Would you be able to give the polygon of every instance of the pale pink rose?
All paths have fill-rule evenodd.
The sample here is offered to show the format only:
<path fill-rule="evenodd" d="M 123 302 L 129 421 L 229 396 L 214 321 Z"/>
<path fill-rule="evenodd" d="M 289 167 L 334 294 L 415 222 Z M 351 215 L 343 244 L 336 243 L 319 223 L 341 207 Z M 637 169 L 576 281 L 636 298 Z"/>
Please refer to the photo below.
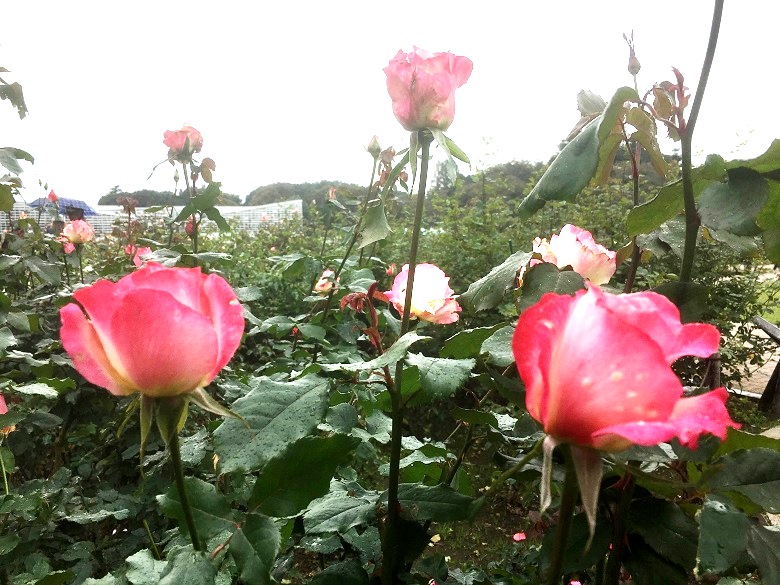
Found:
<path fill-rule="evenodd" d="M 533 243 L 533 252 L 541 254 L 543 260 L 534 259 L 530 261 L 531 266 L 544 262 L 555 264 L 559 269 L 569 266 L 584 278 L 597 285 L 606 284 L 615 272 L 616 268 L 616 253 L 595 242 L 590 232 L 570 224 L 566 224 L 559 234 L 554 234 L 548 243 L 547 239 L 536 238 Z"/>
<path fill-rule="evenodd" d="M 393 276 L 395 275 L 397 271 L 397 267 L 395 263 L 391 263 L 387 268 L 385 273 L 389 276 Z"/>
<path fill-rule="evenodd" d="M 146 262 L 144 258 L 152 254 L 151 248 L 147 247 L 141 247 L 136 250 L 133 257 L 133 264 L 139 268 L 143 266 Z"/>
<path fill-rule="evenodd" d="M 169 160 L 176 160 L 182 162 L 190 162 L 193 154 L 201 151 L 203 144 L 203 138 L 199 131 L 190 126 L 184 126 L 181 130 L 175 131 L 168 130 L 164 132 L 164 144 L 169 147 L 169 152 L 168 156 Z"/>
<path fill-rule="evenodd" d="M 335 274 L 334 270 L 326 269 L 322 273 L 318 281 L 313 288 L 313 292 L 321 294 L 325 294 L 330 292 L 334 285 L 334 281 L 333 278 Z"/>
<path fill-rule="evenodd" d="M 439 324 L 447 324 L 456 322 L 459 318 L 458 313 L 461 309 L 454 297 L 454 292 L 449 286 L 449 279 L 443 271 L 435 265 L 426 263 L 416 265 L 411 304 L 411 316 L 423 320 Z M 395 278 L 391 290 L 383 292 L 389 301 L 396 308 L 399 313 L 403 314 L 409 271 L 409 265 L 405 264 L 400 272 Z"/>
<path fill-rule="evenodd" d="M 82 244 L 91 241 L 94 236 L 94 231 L 88 222 L 84 220 L 73 220 L 67 224 L 63 230 L 62 234 L 71 244 Z"/>
<path fill-rule="evenodd" d="M 470 59 L 450 53 L 433 53 L 414 47 L 411 53 L 399 52 L 384 69 L 387 79 L 387 89 L 392 101 L 393 111 L 397 119 L 406 130 L 412 131 L 427 128 L 447 130 L 453 121 L 455 110 L 455 90 L 467 81 L 472 71 L 473 65 Z"/>
<path fill-rule="evenodd" d="M 77 370 L 91 383 L 104 388 L 114 395 L 128 395 L 138 392 L 151 397 L 175 396 L 191 392 L 208 385 L 228 362 L 239 346 L 244 330 L 243 308 L 229 284 L 217 274 L 203 274 L 200 268 L 167 268 L 155 263 L 150 263 L 115 282 L 102 280 L 76 291 L 73 296 L 76 303 L 67 304 L 60 310 L 62 343 Z"/>

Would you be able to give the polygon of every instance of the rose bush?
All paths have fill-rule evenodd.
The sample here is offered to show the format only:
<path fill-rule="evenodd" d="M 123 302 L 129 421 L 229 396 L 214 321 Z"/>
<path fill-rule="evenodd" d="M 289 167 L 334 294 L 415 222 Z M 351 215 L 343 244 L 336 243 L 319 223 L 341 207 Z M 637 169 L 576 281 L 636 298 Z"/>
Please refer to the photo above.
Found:
<path fill-rule="evenodd" d="M 169 130 L 164 132 L 164 144 L 169 147 L 168 159 L 172 161 L 190 162 L 193 154 L 201 151 L 203 144 L 203 139 L 201 133 L 191 126 L 184 126 L 181 130 L 173 131 Z"/>
<path fill-rule="evenodd" d="M 533 242 L 533 252 L 541 254 L 542 260 L 534 259 L 530 261 L 531 266 L 544 262 L 555 264 L 559 269 L 569 266 L 584 278 L 597 285 L 606 284 L 616 271 L 616 253 L 595 242 L 591 232 L 567 223 L 561 230 L 559 234 L 553 234 L 549 240 L 537 237 Z"/>
<path fill-rule="evenodd" d="M 151 263 L 115 282 L 102 280 L 74 292 L 74 302 L 60 309 L 62 343 L 77 370 L 90 382 L 116 395 L 127 395 L 137 392 L 154 397 L 178 395 L 194 391 L 210 383 L 238 349 L 244 330 L 243 309 L 232 289 L 222 277 L 214 274 L 204 275 L 199 268 L 168 268 Z"/>
<path fill-rule="evenodd" d="M 433 264 L 423 263 L 416 266 L 412 293 L 411 312 L 412 317 L 439 324 L 446 324 L 458 321 L 458 313 L 461 309 L 454 297 L 454 292 L 449 286 L 449 279 L 443 271 Z M 409 274 L 409 265 L 405 264 L 394 280 L 392 288 L 384 293 L 390 303 L 397 309 L 399 313 L 403 313 Z"/>
<path fill-rule="evenodd" d="M 700 434 L 710 433 L 724 440 L 728 427 L 739 427 L 731 419 L 725 407 L 727 393 L 724 387 L 698 396 L 684 397 L 682 385 L 670 366 L 675 360 L 686 355 L 708 357 L 718 350 L 719 334 L 714 326 L 699 323 L 681 324 L 678 308 L 665 297 L 653 292 L 618 295 L 607 294 L 592 284 L 587 291 L 581 291 L 575 296 L 548 294 L 538 303 L 521 314 L 513 338 L 513 351 L 520 375 L 526 385 L 526 405 L 531 416 L 544 425 L 545 434 L 558 440 L 605 451 L 619 451 L 633 444 L 651 445 L 677 438 L 684 444 L 695 448 Z"/>
<path fill-rule="evenodd" d="M 429 128 L 447 130 L 453 121 L 455 110 L 455 90 L 467 81 L 472 71 L 473 65 L 470 59 L 447 52 L 432 53 L 416 47 L 409 53 L 399 52 L 384 69 L 387 79 L 387 89 L 392 101 L 393 112 L 398 120 L 406 130 L 411 131 Z"/>

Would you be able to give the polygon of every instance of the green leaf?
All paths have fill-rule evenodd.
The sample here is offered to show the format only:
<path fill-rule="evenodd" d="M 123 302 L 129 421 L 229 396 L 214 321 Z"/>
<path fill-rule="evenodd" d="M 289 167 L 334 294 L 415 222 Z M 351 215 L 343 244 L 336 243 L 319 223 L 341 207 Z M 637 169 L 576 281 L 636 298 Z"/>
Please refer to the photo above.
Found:
<path fill-rule="evenodd" d="M 157 585 L 164 570 L 167 564 L 166 561 L 161 561 L 155 560 L 151 552 L 147 549 L 144 549 L 130 556 L 126 559 L 127 569 L 125 575 L 129 582 L 133 585 Z"/>
<path fill-rule="evenodd" d="M 512 349 L 512 340 L 515 329 L 514 325 L 509 326 L 504 326 L 484 341 L 480 349 L 480 354 L 487 354 L 486 362 L 502 368 L 505 368 L 516 361 Z"/>
<path fill-rule="evenodd" d="M 780 452 L 763 448 L 753 449 L 731 453 L 718 460 L 718 471 L 711 476 L 708 483 L 712 489 L 724 492 L 735 491 L 745 496 L 754 503 L 770 513 L 780 513 Z"/>
<path fill-rule="evenodd" d="M 769 194 L 767 203 L 758 215 L 756 219 L 756 223 L 762 230 L 762 237 L 766 256 L 775 264 L 780 264 L 780 181 L 769 181 Z M 779 146 L 780 141 L 775 141 Z"/>
<path fill-rule="evenodd" d="M 231 230 L 230 226 L 225 218 L 224 218 L 216 207 L 210 207 L 206 209 L 205 208 L 204 212 L 207 218 L 216 223 L 217 226 L 220 232 L 227 232 Z"/>
<path fill-rule="evenodd" d="M 651 232 L 670 219 L 682 212 L 684 208 L 682 181 L 678 180 L 663 186 L 654 198 L 647 202 L 635 207 L 630 211 L 626 220 L 626 228 L 630 237 Z M 692 176 L 694 195 L 698 196 L 707 185 L 714 181 L 720 181 L 726 170 L 726 164 L 722 157 L 715 155 L 711 155 L 706 158 L 705 164 L 692 170 Z"/>
<path fill-rule="evenodd" d="M 688 323 L 701 321 L 704 314 L 708 309 L 709 297 L 709 290 L 704 286 L 697 283 L 688 283 L 676 281 L 671 281 L 654 288 L 652 291 L 664 295 L 676 305 L 680 311 L 682 323 Z"/>
<path fill-rule="evenodd" d="M 462 421 L 471 424 L 483 424 L 498 429 L 498 423 L 496 418 L 492 413 L 473 409 L 464 409 L 456 406 L 450 407 L 450 412 L 455 420 Z"/>
<path fill-rule="evenodd" d="M 409 353 L 406 360 L 407 364 L 418 368 L 420 376 L 421 393 L 416 394 L 411 404 L 419 405 L 445 399 L 453 395 L 465 382 L 476 363 L 474 359 L 464 359 L 456 360 L 444 358 L 432 358 L 419 354 Z"/>
<path fill-rule="evenodd" d="M 6 348 L 11 347 L 17 344 L 17 340 L 11 331 L 8 327 L 2 327 L 0 330 L 0 352 L 4 351 Z"/>
<path fill-rule="evenodd" d="M 686 514 L 676 505 L 667 501 L 654 498 L 649 498 L 634 501 L 630 509 L 629 519 L 630 531 L 640 535 L 647 544 L 657 553 L 690 571 L 694 568 L 697 556 L 698 526 L 695 521 Z"/>
<path fill-rule="evenodd" d="M 384 240 L 392 231 L 387 221 L 384 202 L 380 200 L 372 203 L 366 210 L 358 237 L 358 248 L 363 248 L 378 241 Z"/>
<path fill-rule="evenodd" d="M 474 516 L 484 502 L 484 497 L 476 499 L 465 495 L 444 484 L 433 486 L 418 484 L 400 484 L 398 488 L 398 499 L 405 518 L 419 521 L 430 520 L 442 522 L 469 520 Z M 386 501 L 386 493 L 382 497 Z"/>
<path fill-rule="evenodd" d="M 697 574 L 726 572 L 732 567 L 742 565 L 747 559 L 747 533 L 751 524 L 749 518 L 732 504 L 728 498 L 715 494 L 707 495 L 701 510 L 698 515 L 698 521 L 700 525 L 697 558 Z"/>
<path fill-rule="evenodd" d="M 414 344 L 420 341 L 429 339 L 431 337 L 421 336 L 411 331 L 401 337 L 389 348 L 380 356 L 371 360 L 353 363 L 331 364 L 321 364 L 322 370 L 327 372 L 334 371 L 356 372 L 363 371 L 369 371 L 382 368 L 394 364 L 404 358 L 409 348 Z"/>
<path fill-rule="evenodd" d="M 19 543 L 20 539 L 18 535 L 14 534 L 5 534 L 0 537 L 0 556 L 5 555 L 13 551 Z"/>
<path fill-rule="evenodd" d="M 757 435 L 732 428 L 728 428 L 727 437 L 725 441 L 721 442 L 713 457 L 717 458 L 738 450 L 743 450 L 761 448 L 780 451 L 780 439 L 774 438 L 764 435 Z"/>
<path fill-rule="evenodd" d="M 32 383 L 15 387 L 15 391 L 24 395 L 36 395 L 51 399 L 59 397 L 59 392 L 47 384 L 43 383 Z"/>
<path fill-rule="evenodd" d="M 476 357 L 481 353 L 480 348 L 485 340 L 502 327 L 502 323 L 491 326 L 468 329 L 459 332 L 446 340 L 440 352 L 441 357 L 448 358 L 461 359 L 471 357 Z"/>
<path fill-rule="evenodd" d="M 0 212 L 5 212 L 9 213 L 12 211 L 14 203 L 15 203 L 12 186 L 10 184 L 0 183 Z"/>
<path fill-rule="evenodd" d="M 523 276 L 523 284 L 520 290 L 520 294 L 516 301 L 518 312 L 522 312 L 539 301 L 543 295 L 549 292 L 572 295 L 578 291 L 585 288 L 584 279 L 578 273 L 571 270 L 559 270 L 555 264 L 543 262 L 530 268 Z"/>
<path fill-rule="evenodd" d="M 370 497 L 351 496 L 345 491 L 332 491 L 324 496 L 312 502 L 303 517 L 304 527 L 307 533 L 345 532 L 355 526 L 369 524 L 376 517 L 376 497 Z"/>
<path fill-rule="evenodd" d="M 308 583 L 308 585 L 369 585 L 369 578 L 358 559 L 350 559 L 332 565 L 313 577 Z"/>
<path fill-rule="evenodd" d="M 20 149 L 9 147 L 2 147 L 0 150 L 0 164 L 13 174 L 17 175 L 23 172 L 23 168 L 18 164 L 17 160 L 26 160 L 30 162 L 34 162 L 33 157 L 28 153 Z"/>
<path fill-rule="evenodd" d="M 261 585 L 269 585 L 274 582 L 271 578 L 270 572 L 279 549 L 281 538 L 279 530 L 272 520 L 266 516 L 248 513 L 240 528 L 235 531 L 230 539 L 229 552 L 233 558 L 239 571 L 240 578 L 243 582 Z"/>
<path fill-rule="evenodd" d="M 69 570 L 62 570 L 60 571 L 54 571 L 48 574 L 44 577 L 34 581 L 34 585 L 64 585 L 71 582 L 74 577 L 74 573 Z"/>
<path fill-rule="evenodd" d="M 763 527 L 765 526 L 752 525 L 748 532 L 747 537 L 748 545 L 748 549 L 758 566 L 763 583 L 767 584 L 772 583 L 780 583 L 780 527 L 776 526 Z"/>
<path fill-rule="evenodd" d="M 12 106 L 16 109 L 20 119 L 24 118 L 28 112 L 24 98 L 22 86 L 17 82 L 11 83 L 9 84 L 3 81 L 0 87 L 0 99 L 9 100 Z"/>
<path fill-rule="evenodd" d="M 601 117 L 595 119 L 589 124 L 572 140 L 564 147 L 531 191 L 522 201 L 519 208 L 520 218 L 528 217 L 543 207 L 547 201 L 558 200 L 571 201 L 588 184 L 595 173 L 599 162 L 599 142 L 598 133 Z"/>
<path fill-rule="evenodd" d="M 624 559 L 624 565 L 632 576 L 634 585 L 688 585 L 689 581 L 686 573 L 682 567 L 670 562 L 665 558 L 659 555 L 640 539 L 636 538 L 630 538 L 627 548 L 627 553 Z"/>
<path fill-rule="evenodd" d="M 180 585 L 184 584 L 191 585 L 214 585 L 216 577 L 216 570 L 207 553 L 183 549 L 169 561 L 158 585 Z"/>
<path fill-rule="evenodd" d="M 519 251 L 510 256 L 501 264 L 495 267 L 485 276 L 470 285 L 467 291 L 458 298 L 461 304 L 472 312 L 476 312 L 496 307 L 501 303 L 507 291 L 516 287 L 517 283 L 517 272 L 531 260 L 531 253 Z"/>
<path fill-rule="evenodd" d="M 185 488 L 200 538 L 206 541 L 221 531 L 230 530 L 234 527 L 231 508 L 226 497 L 216 491 L 214 485 L 193 477 L 185 477 Z M 181 532 L 188 535 L 184 514 L 178 490 L 173 485 L 166 494 L 157 496 L 157 500 L 166 516 L 176 519 L 179 523 Z"/>
<path fill-rule="evenodd" d="M 256 378 L 250 384 L 252 390 L 245 396 L 235 401 L 231 409 L 243 417 L 250 424 L 248 429 L 242 422 L 227 418 L 214 432 L 214 448 L 219 457 L 221 473 L 259 469 L 269 461 L 282 453 L 288 445 L 311 433 L 322 419 L 327 407 L 328 381 L 314 376 L 306 376 L 291 382 L 277 382 L 267 378 Z"/>
<path fill-rule="evenodd" d="M 599 144 L 598 155 L 598 166 L 593 174 L 596 184 L 602 184 L 609 178 L 617 151 L 623 139 L 623 132 L 619 121 L 625 117 L 626 113 L 625 102 L 630 100 L 639 101 L 637 91 L 629 87 L 621 87 L 616 92 L 600 117 L 598 131 L 598 140 Z"/>
<path fill-rule="evenodd" d="M 745 168 L 738 168 L 727 171 L 728 178 L 726 182 L 710 184 L 699 197 L 698 206 L 699 213 L 703 226 L 711 227 L 719 231 L 726 231 L 736 235 L 749 236 L 758 234 L 760 230 L 755 221 L 759 212 L 767 201 L 768 193 L 768 183 L 758 172 Z"/>
<path fill-rule="evenodd" d="M 102 521 L 108 518 L 113 518 L 117 520 L 122 520 L 127 519 L 130 515 L 129 509 L 109 510 L 102 509 L 92 512 L 81 512 L 74 514 L 65 516 L 66 520 L 79 524 L 84 525 Z"/>
<path fill-rule="evenodd" d="M 311 501 L 327 492 L 335 470 L 350 459 L 353 451 L 361 441 L 357 438 L 341 434 L 335 434 L 328 437 L 305 437 L 292 444 L 278 457 L 270 461 L 263 469 L 257 478 L 251 495 L 247 504 L 250 509 L 257 509 L 266 514 L 276 517 L 287 517 L 294 516 L 306 507 Z"/>

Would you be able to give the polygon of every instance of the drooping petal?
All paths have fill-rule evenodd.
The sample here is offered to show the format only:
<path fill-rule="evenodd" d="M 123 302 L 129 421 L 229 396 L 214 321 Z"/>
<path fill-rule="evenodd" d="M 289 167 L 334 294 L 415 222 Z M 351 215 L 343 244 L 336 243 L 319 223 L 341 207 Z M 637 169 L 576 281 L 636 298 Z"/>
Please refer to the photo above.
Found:
<path fill-rule="evenodd" d="M 629 444 L 650 446 L 676 438 L 683 444 L 692 448 L 696 447 L 699 436 L 706 433 L 712 434 L 724 441 L 728 427 L 739 428 L 740 425 L 732 420 L 724 404 L 729 394 L 723 387 L 701 395 L 678 400 L 670 417 L 664 421 L 638 421 L 605 427 L 594 433 L 594 441 L 599 449 L 610 451 L 620 450 Z"/>
<path fill-rule="evenodd" d="M 61 332 L 61 338 L 63 346 L 70 356 L 77 371 L 91 383 L 107 389 L 111 393 L 117 395 L 128 395 L 137 390 L 113 366 L 107 356 L 98 334 L 92 322 L 88 321 L 82 310 L 75 304 L 68 304 L 61 309 L 60 313 L 62 325 Z"/>

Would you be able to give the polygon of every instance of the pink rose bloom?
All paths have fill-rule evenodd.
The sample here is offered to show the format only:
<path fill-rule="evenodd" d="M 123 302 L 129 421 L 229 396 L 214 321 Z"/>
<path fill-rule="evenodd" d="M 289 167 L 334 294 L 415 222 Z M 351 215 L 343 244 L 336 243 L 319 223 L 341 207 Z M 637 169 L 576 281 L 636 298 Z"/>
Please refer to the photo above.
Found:
<path fill-rule="evenodd" d="M 124 250 L 125 254 L 131 256 L 135 254 L 137 249 L 133 244 L 127 244 Z"/>
<path fill-rule="evenodd" d="M 8 408 L 5 400 L 3 395 L 1 393 L 0 395 L 0 414 L 5 414 L 8 412 Z"/>
<path fill-rule="evenodd" d="M 595 242 L 590 232 L 570 224 L 566 224 L 561 230 L 560 234 L 553 234 L 549 242 L 545 239 L 536 238 L 533 243 L 533 251 L 541 254 L 543 260 L 534 259 L 530 261 L 531 266 L 544 262 L 555 264 L 559 269 L 570 265 L 573 270 L 592 283 L 598 285 L 605 284 L 610 280 L 616 269 L 616 253 Z"/>
<path fill-rule="evenodd" d="M 181 162 L 190 162 L 193 154 L 201 151 L 203 143 L 203 138 L 199 131 L 190 126 L 185 126 L 180 130 L 174 131 L 169 130 L 164 132 L 164 144 L 169 147 L 169 152 L 168 156 L 169 160 L 177 160 Z"/>
<path fill-rule="evenodd" d="M 416 265 L 411 304 L 411 316 L 423 320 L 440 324 L 448 324 L 458 321 L 458 313 L 461 309 L 454 297 L 454 292 L 449 286 L 449 279 L 443 271 L 435 265 L 426 263 Z M 405 264 L 394 280 L 392 289 L 383 293 L 391 304 L 403 315 L 409 271 L 409 265 Z"/>
<path fill-rule="evenodd" d="M 143 266 L 146 262 L 143 258 L 152 254 L 151 248 L 147 247 L 143 247 L 136 249 L 132 260 L 134 265 L 139 268 Z"/>
<path fill-rule="evenodd" d="M 49 201 L 53 203 L 57 203 L 59 199 L 58 197 L 53 190 L 51 190 L 47 197 Z"/>
<path fill-rule="evenodd" d="M 605 451 L 620 451 L 633 444 L 649 446 L 675 438 L 694 449 L 700 435 L 708 432 L 725 440 L 728 427 L 738 428 L 725 407 L 727 392 L 723 387 L 695 397 L 684 397 L 681 383 L 671 368 L 672 362 L 685 355 L 708 357 L 718 350 L 719 334 L 714 326 L 699 323 L 681 324 L 678 308 L 664 296 L 651 292 L 611 295 L 590 284 L 588 291 L 579 291 L 574 297 L 550 293 L 520 315 L 513 340 L 513 351 L 519 373 L 526 386 L 526 406 L 532 417 L 543 424 L 545 433 L 556 440 Z"/>
<path fill-rule="evenodd" d="M 334 285 L 334 281 L 333 278 L 335 274 L 334 270 L 326 269 L 322 273 L 318 281 L 313 288 L 313 292 L 321 294 L 325 294 L 330 292 Z"/>
<path fill-rule="evenodd" d="M 74 292 L 75 303 L 66 304 L 60 311 L 62 344 L 72 359 L 75 368 L 91 383 L 105 388 L 114 395 L 129 395 L 136 392 L 152 397 L 176 396 L 206 387 L 229 361 L 239 346 L 244 330 L 243 308 L 228 283 L 216 274 L 204 275 L 199 268 L 168 268 L 150 262 L 144 267 L 116 281 L 102 280 Z"/>
<path fill-rule="evenodd" d="M 63 230 L 62 235 L 72 244 L 82 244 L 91 241 L 94 236 L 94 231 L 88 222 L 84 220 L 73 220 L 67 224 Z"/>
<path fill-rule="evenodd" d="M 474 65 L 470 59 L 450 53 L 433 53 L 414 47 L 411 53 L 398 52 L 384 69 L 387 79 L 387 89 L 392 101 L 393 111 L 397 119 L 407 131 L 412 131 L 427 128 L 447 130 L 453 121 L 455 110 L 455 90 L 467 81 Z"/>

